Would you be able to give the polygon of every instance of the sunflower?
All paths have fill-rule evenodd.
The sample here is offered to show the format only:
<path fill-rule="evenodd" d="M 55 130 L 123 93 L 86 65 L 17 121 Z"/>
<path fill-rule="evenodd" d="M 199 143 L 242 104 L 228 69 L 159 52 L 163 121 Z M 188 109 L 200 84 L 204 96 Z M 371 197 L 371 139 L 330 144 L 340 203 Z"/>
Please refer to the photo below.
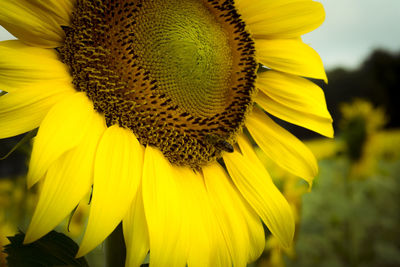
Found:
<path fill-rule="evenodd" d="M 33 242 L 58 225 L 88 193 L 93 195 L 86 228 L 77 257 L 83 256 L 98 245 L 122 222 L 127 252 L 126 266 L 139 266 L 150 250 L 150 264 L 154 266 L 243 266 L 259 257 L 265 244 L 263 223 L 283 246 L 289 246 L 293 238 L 294 220 L 288 204 L 253 151 L 252 142 L 256 142 L 265 153 L 281 167 L 310 182 L 317 173 L 316 160 L 304 144 L 273 121 L 267 113 L 327 136 L 333 135 L 331 118 L 327 110 L 322 89 L 303 77 L 327 80 L 320 56 L 301 40 L 299 36 L 315 29 L 323 22 L 325 14 L 321 4 L 310 0 L 124 0 L 13 0 L 0 3 L 0 24 L 19 40 L 0 42 L 0 90 L 8 92 L 0 98 L 0 138 L 6 138 L 39 128 L 34 142 L 27 179 L 28 188 L 40 181 L 41 191 L 38 203 L 26 235 L 25 243 Z M 257 71 L 262 64 L 265 72 Z"/>

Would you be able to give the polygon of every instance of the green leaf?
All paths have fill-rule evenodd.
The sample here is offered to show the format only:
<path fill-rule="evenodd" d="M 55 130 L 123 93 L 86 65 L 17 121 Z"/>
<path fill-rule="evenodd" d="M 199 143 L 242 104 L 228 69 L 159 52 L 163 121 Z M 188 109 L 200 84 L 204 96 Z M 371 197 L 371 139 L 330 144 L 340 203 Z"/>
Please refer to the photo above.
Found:
<path fill-rule="evenodd" d="M 36 267 L 59 266 L 77 266 L 88 267 L 89 265 L 83 257 L 76 259 L 75 256 L 78 250 L 78 245 L 71 239 L 65 235 L 51 230 L 51 232 L 35 242 L 25 245 L 23 243 L 25 234 L 21 232 L 11 237 L 8 237 L 11 243 L 5 246 L 4 252 L 9 255 L 7 257 L 8 267 Z"/>
<path fill-rule="evenodd" d="M 2 156 L 0 156 L 0 160 L 4 160 L 8 158 L 12 153 L 22 145 L 33 138 L 34 137 L 35 137 L 37 133 L 37 129 L 33 130 L 24 135 L 24 137 L 9 151 L 6 155 Z"/>

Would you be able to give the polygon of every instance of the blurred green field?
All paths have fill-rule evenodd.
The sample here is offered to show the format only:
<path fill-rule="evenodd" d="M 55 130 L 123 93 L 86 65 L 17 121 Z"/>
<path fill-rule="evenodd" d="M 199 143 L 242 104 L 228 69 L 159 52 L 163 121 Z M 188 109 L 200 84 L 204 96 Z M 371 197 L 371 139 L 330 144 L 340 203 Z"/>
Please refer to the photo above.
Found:
<path fill-rule="evenodd" d="M 295 190 L 299 192 L 295 198 L 287 198 L 295 204 L 299 216 L 298 220 L 295 243 L 291 249 L 287 250 L 279 248 L 277 242 L 270 241 L 271 246 L 254 266 L 321 266 L 325 267 L 356 266 L 385 266 L 389 267 L 400 266 L 400 130 L 378 132 L 364 144 L 364 155 L 357 161 L 351 160 L 346 151 L 344 143 L 340 137 L 335 140 L 323 139 L 313 140 L 306 143 L 318 158 L 320 171 L 314 182 L 311 192 L 306 192 L 306 185 L 299 180 L 291 193 L 286 191 L 286 195 L 292 195 Z M 284 189 L 288 179 L 279 170 L 275 172 L 275 177 L 280 176 L 285 178 L 279 182 Z"/>

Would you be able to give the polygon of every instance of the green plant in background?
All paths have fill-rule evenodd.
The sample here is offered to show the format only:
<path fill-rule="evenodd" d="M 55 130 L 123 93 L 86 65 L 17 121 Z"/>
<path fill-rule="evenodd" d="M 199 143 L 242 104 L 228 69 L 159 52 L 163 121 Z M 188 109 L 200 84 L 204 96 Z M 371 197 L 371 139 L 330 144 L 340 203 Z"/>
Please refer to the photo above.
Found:
<path fill-rule="evenodd" d="M 332 149 L 332 142 L 312 141 L 309 146 L 319 158 L 320 172 L 313 186 L 313 194 L 307 194 L 303 195 L 301 221 L 297 230 L 298 237 L 295 244 L 296 257 L 291 259 L 286 257 L 287 266 L 398 266 L 400 262 L 400 242 L 397 237 L 400 236 L 399 224 L 400 218 L 400 131 L 380 131 L 386 121 L 383 109 L 375 108 L 368 102 L 361 100 L 357 100 L 352 103 L 342 105 L 343 120 L 339 123 L 340 127 L 339 138 L 333 142 L 336 149 Z M 326 149 L 325 153 L 321 152 L 321 148 Z"/>
<path fill-rule="evenodd" d="M 374 160 L 374 142 L 376 142 L 376 135 L 383 127 L 387 121 L 384 110 L 381 108 L 374 108 L 370 102 L 360 99 L 356 99 L 350 103 L 344 103 L 339 107 L 342 114 L 342 119 L 339 124 L 340 132 L 340 139 L 343 140 L 345 152 L 352 164 L 351 170 L 349 175 L 353 178 L 360 177 L 368 173 L 373 168 Z"/>
<path fill-rule="evenodd" d="M 296 232 L 293 246 L 289 249 L 282 249 L 273 237 L 267 236 L 266 250 L 256 266 L 282 267 L 337 266 L 400 266 L 400 227 L 400 130 L 382 130 L 386 120 L 383 109 L 373 107 L 371 103 L 361 100 L 357 100 L 351 103 L 342 105 L 343 119 L 339 124 L 340 130 L 335 140 L 316 139 L 305 142 L 319 161 L 320 172 L 313 185 L 311 194 L 307 194 L 308 188 L 297 179 L 281 169 L 273 169 L 267 157 L 259 151 L 258 156 L 269 169 L 292 208 L 296 218 Z"/>
<path fill-rule="evenodd" d="M 398 266 L 400 262 L 400 243 L 397 237 L 399 236 L 400 192 L 400 157 L 394 158 L 379 157 L 377 166 L 363 179 L 349 179 L 348 175 L 352 166 L 345 156 L 338 156 L 320 161 L 320 174 L 314 184 L 313 193 L 304 195 L 303 200 L 302 220 L 298 232 L 298 238 L 296 244 L 296 260 L 287 260 L 288 266 Z M 400 132 L 396 132 L 397 140 L 400 145 Z M 390 149 L 400 149 L 399 145 Z M 385 151 L 383 155 L 391 152 Z"/>

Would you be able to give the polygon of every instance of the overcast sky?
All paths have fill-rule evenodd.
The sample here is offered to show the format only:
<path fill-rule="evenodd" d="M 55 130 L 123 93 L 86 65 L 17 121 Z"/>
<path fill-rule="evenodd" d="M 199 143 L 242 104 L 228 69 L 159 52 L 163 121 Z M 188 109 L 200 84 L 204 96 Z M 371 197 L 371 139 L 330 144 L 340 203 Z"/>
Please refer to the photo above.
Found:
<path fill-rule="evenodd" d="M 394 51 L 400 51 L 400 0 L 320 0 L 324 5 L 326 12 L 326 20 L 320 28 L 304 36 L 303 40 L 317 50 L 321 56 L 327 69 L 338 66 L 342 66 L 352 68 L 357 67 L 360 62 L 375 48 L 384 48 Z M 12 37 L 2 28 L 0 28 L 0 40 L 10 39 Z"/>
<path fill-rule="evenodd" d="M 303 37 L 304 42 L 308 43 L 319 52 L 327 68 L 331 68 L 336 66 L 355 67 L 375 48 L 385 48 L 391 51 L 400 51 L 400 0 L 320 0 L 319 2 L 323 3 L 326 13 L 326 19 L 323 25 L 315 31 L 308 34 Z"/>

